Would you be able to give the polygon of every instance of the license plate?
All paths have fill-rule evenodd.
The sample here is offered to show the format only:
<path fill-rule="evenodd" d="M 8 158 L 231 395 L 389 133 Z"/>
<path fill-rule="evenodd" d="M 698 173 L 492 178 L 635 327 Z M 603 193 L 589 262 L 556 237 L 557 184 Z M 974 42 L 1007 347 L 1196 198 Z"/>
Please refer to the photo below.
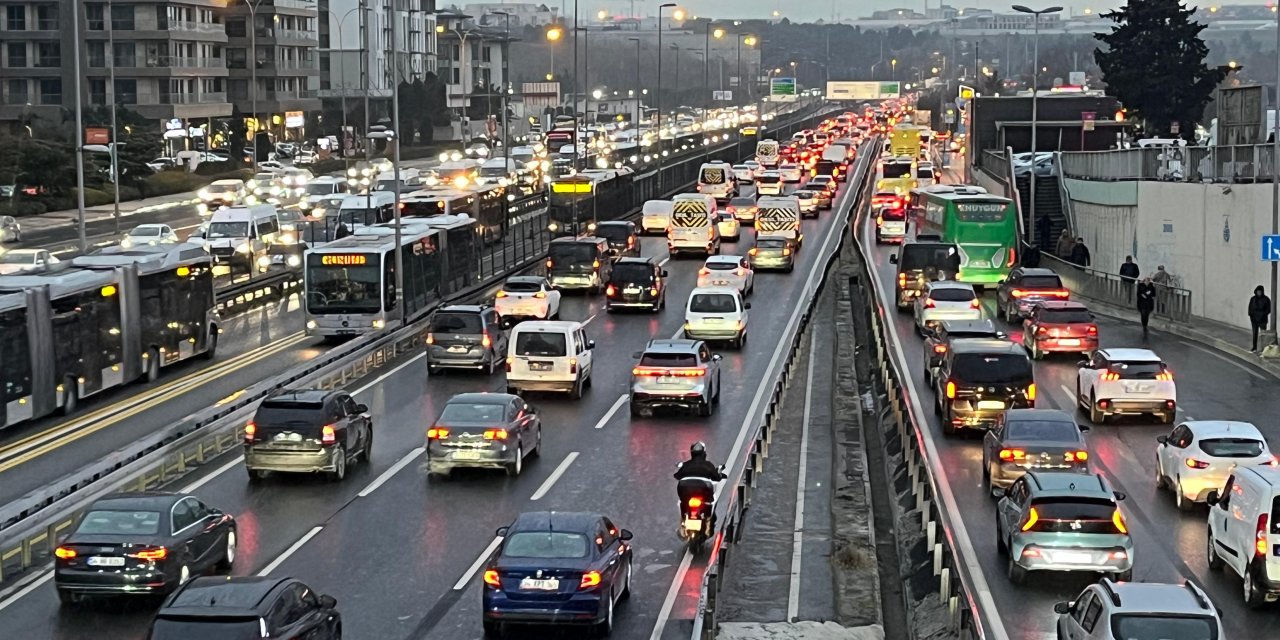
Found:
<path fill-rule="evenodd" d="M 549 362 L 530 362 L 529 367 L 531 371 L 550 371 L 553 367 L 553 363 Z"/>
<path fill-rule="evenodd" d="M 520 586 L 522 590 L 558 591 L 559 587 L 559 579 L 545 579 L 525 578 L 521 580 Z"/>
<path fill-rule="evenodd" d="M 1071 564 L 1089 564 L 1092 560 L 1091 554 L 1082 552 L 1076 552 L 1061 551 L 1053 553 L 1054 561 Z"/>
<path fill-rule="evenodd" d="M 637 287 L 628 287 L 623 290 L 624 294 L 632 294 L 632 295 L 641 293 L 641 289 Z"/>
<path fill-rule="evenodd" d="M 1003 410 L 1005 407 L 1005 403 L 1001 401 L 979 401 L 976 407 L 980 410 Z"/>
<path fill-rule="evenodd" d="M 106 567 L 119 567 L 124 566 L 126 560 L 122 557 L 88 557 L 87 562 L 88 566 Z"/>
<path fill-rule="evenodd" d="M 672 385 L 680 383 L 677 377 L 671 376 L 662 376 L 657 379 L 657 383 L 661 385 Z"/>
<path fill-rule="evenodd" d="M 452 458 L 456 460 L 473 461 L 479 460 L 481 457 L 480 452 L 476 451 L 456 451 L 452 453 Z"/>
<path fill-rule="evenodd" d="M 1149 393 L 1152 389 L 1152 385 L 1139 383 L 1125 383 L 1124 387 L 1126 392 L 1131 393 Z"/>
<path fill-rule="evenodd" d="M 1079 346 L 1081 342 L 1079 339 L 1060 339 L 1059 344 L 1063 346 Z"/>
<path fill-rule="evenodd" d="M 450 353 L 465 353 L 469 350 L 464 346 L 451 346 L 446 350 Z"/>
<path fill-rule="evenodd" d="M 694 518 L 686 518 L 683 524 L 685 529 L 691 531 L 699 531 L 703 528 L 702 521 L 698 519 Z"/>
<path fill-rule="evenodd" d="M 274 441 L 279 442 L 286 442 L 299 443 L 303 440 L 303 436 L 299 433 L 282 433 L 278 434 L 274 437 Z"/>
<path fill-rule="evenodd" d="M 707 318 L 703 321 L 708 324 L 717 325 L 722 323 L 724 319 L 718 318 Z"/>
<path fill-rule="evenodd" d="M 713 280 L 713 285 L 720 286 L 728 286 L 731 284 L 730 281 L 726 280 L 715 280 L 714 282 Z"/>
<path fill-rule="evenodd" d="M 972 260 L 969 266 L 976 267 L 990 267 L 989 262 L 985 260 Z"/>

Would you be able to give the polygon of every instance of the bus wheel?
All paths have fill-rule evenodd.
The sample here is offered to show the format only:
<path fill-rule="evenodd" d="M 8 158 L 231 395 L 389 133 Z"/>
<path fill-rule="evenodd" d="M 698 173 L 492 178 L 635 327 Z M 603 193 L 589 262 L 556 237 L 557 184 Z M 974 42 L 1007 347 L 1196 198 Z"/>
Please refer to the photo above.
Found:
<path fill-rule="evenodd" d="M 61 412 L 64 415 L 70 415 L 74 413 L 78 406 L 78 391 L 76 385 L 77 384 L 74 378 L 68 378 L 64 383 L 66 392 Z"/>
<path fill-rule="evenodd" d="M 160 356 L 158 350 L 153 348 L 148 353 L 145 375 L 147 382 L 154 382 L 159 378 L 160 372 Z"/>
<path fill-rule="evenodd" d="M 209 331 L 209 334 L 207 338 L 207 347 L 202 356 L 205 360 L 211 360 L 215 358 L 219 336 L 219 331 L 216 326 L 212 326 Z"/>

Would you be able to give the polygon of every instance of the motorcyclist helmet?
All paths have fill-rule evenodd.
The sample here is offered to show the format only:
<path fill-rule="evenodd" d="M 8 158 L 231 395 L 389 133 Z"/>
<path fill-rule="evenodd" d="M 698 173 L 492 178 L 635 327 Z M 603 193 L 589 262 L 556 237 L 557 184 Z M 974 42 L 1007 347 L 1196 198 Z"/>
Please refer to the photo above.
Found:
<path fill-rule="evenodd" d="M 690 456 L 694 459 L 706 459 L 706 447 L 705 442 L 699 441 L 694 443 L 690 447 Z"/>

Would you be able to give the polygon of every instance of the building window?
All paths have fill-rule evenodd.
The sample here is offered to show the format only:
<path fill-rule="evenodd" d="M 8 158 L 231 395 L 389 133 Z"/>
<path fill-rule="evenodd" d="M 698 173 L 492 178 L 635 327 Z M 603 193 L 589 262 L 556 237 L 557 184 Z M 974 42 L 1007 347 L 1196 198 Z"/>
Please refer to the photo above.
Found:
<path fill-rule="evenodd" d="M 37 5 L 36 9 L 37 13 L 37 30 L 46 31 L 55 31 L 59 29 L 58 18 L 58 6 L 53 4 L 47 5 Z"/>
<path fill-rule="evenodd" d="M 114 94 L 113 96 L 115 104 L 122 104 L 137 105 L 137 81 L 133 79 L 117 79 L 114 84 Z"/>
<path fill-rule="evenodd" d="M 89 79 L 89 100 L 91 105 L 107 105 L 106 84 L 106 80 L 102 79 Z"/>
<path fill-rule="evenodd" d="M 227 81 L 228 93 L 228 99 L 238 101 L 248 100 L 249 96 L 249 81 L 246 79 L 231 79 Z"/>
<path fill-rule="evenodd" d="M 456 67 L 452 67 L 452 73 L 451 84 L 461 84 L 460 68 Z"/>
<path fill-rule="evenodd" d="M 45 68 L 55 68 L 61 66 L 60 49 L 60 43 L 56 42 L 37 42 L 37 54 L 36 67 Z"/>
<path fill-rule="evenodd" d="M 7 81 L 7 103 L 13 105 L 25 105 L 29 102 L 27 81 L 24 79 L 15 79 Z"/>
<path fill-rule="evenodd" d="M 484 46 L 482 52 L 482 61 L 487 63 L 492 61 L 492 46 Z"/>
<path fill-rule="evenodd" d="M 242 18 L 227 19 L 225 27 L 228 37 L 237 38 L 242 38 L 247 37 L 247 29 L 246 20 Z"/>
<path fill-rule="evenodd" d="M 87 28 L 91 31 L 101 31 L 105 30 L 105 6 L 99 2 L 85 5 Z"/>
<path fill-rule="evenodd" d="M 225 51 L 226 64 L 228 69 L 247 69 L 247 53 L 246 49 L 240 48 L 226 48 Z"/>
<path fill-rule="evenodd" d="M 40 97 L 38 102 L 42 105 L 58 105 L 62 104 L 62 82 L 60 78 L 43 78 L 38 80 Z"/>
<path fill-rule="evenodd" d="M 113 48 L 113 66 L 118 68 L 121 67 L 136 67 L 135 50 L 135 43 L 131 42 L 120 43 L 116 41 Z"/>
<path fill-rule="evenodd" d="M 9 42 L 7 48 L 8 61 L 7 66 L 10 68 L 24 68 L 28 66 L 26 42 Z"/>
<path fill-rule="evenodd" d="M 25 5 L 10 5 L 6 7 L 6 29 L 10 31 L 21 31 L 26 30 Z"/>
<path fill-rule="evenodd" d="M 113 4 L 111 7 L 111 29 L 119 31 L 131 31 L 135 29 L 135 15 L 134 6 Z"/>
<path fill-rule="evenodd" d="M 106 65 L 105 42 L 99 41 L 87 41 L 88 55 L 88 66 L 92 68 L 104 68 Z"/>

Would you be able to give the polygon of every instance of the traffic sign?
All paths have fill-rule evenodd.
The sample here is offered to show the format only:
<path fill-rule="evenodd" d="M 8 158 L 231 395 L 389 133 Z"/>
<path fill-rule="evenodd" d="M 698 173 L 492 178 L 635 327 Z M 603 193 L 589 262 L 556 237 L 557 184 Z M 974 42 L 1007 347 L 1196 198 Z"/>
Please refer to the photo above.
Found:
<path fill-rule="evenodd" d="M 718 101 L 732 101 L 733 97 L 733 92 L 728 90 L 721 91 L 717 90 L 718 91 L 713 91 L 713 100 Z"/>
<path fill-rule="evenodd" d="M 793 96 L 797 94 L 797 89 L 796 78 L 792 77 L 780 77 L 776 78 L 772 78 L 770 84 L 770 96 Z"/>
<path fill-rule="evenodd" d="M 1261 260 L 1265 262 L 1280 262 L 1280 235 L 1263 235 L 1261 238 Z"/>
<path fill-rule="evenodd" d="M 1081 112 L 1082 126 L 1082 131 L 1091 131 L 1095 130 L 1096 112 Z"/>

